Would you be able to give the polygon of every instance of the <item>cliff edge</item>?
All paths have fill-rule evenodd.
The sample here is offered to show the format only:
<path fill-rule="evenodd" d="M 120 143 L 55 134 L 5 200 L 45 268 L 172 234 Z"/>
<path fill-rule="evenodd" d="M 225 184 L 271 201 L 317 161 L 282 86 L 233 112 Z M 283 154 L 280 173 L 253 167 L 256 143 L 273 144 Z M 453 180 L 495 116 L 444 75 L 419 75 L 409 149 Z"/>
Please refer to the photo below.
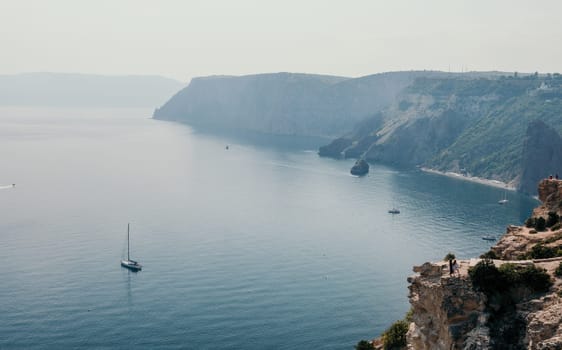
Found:
<path fill-rule="evenodd" d="M 446 261 L 427 263 L 414 267 L 415 274 L 409 278 L 409 301 L 412 308 L 408 330 L 405 335 L 406 345 L 392 348 L 423 350 L 436 349 L 530 349 L 535 350 L 562 349 L 562 230 L 560 220 L 562 212 L 562 182 L 553 178 L 540 181 L 538 188 L 541 205 L 535 209 L 524 226 L 509 226 L 506 233 L 490 251 L 477 258 L 459 261 L 459 274 L 450 274 L 449 265 Z M 384 337 L 373 342 L 375 348 L 384 348 Z"/>

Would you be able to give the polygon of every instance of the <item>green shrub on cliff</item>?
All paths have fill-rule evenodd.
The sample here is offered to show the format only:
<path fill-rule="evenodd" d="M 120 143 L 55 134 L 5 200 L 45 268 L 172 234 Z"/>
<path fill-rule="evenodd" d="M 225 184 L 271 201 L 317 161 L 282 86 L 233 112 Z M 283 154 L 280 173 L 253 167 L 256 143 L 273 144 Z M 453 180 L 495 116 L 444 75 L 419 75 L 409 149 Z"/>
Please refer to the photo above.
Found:
<path fill-rule="evenodd" d="M 547 227 L 554 226 L 559 219 L 560 218 L 558 218 L 554 216 L 549 216 L 549 221 L 546 220 L 542 217 L 529 217 L 525 222 L 525 226 L 528 228 L 535 228 L 537 232 L 538 231 L 545 231 Z"/>
<path fill-rule="evenodd" d="M 534 228 L 535 226 L 535 218 L 531 217 L 529 217 L 525 222 L 525 226 L 528 228 Z"/>
<path fill-rule="evenodd" d="M 552 284 L 550 277 L 544 269 L 531 265 L 504 264 L 499 269 L 503 280 L 506 284 L 507 287 L 515 286 L 519 285 L 529 287 L 536 292 L 546 292 Z"/>
<path fill-rule="evenodd" d="M 490 259 L 484 259 L 473 267 L 469 269 L 469 275 L 475 287 L 479 289 L 488 295 L 503 292 L 513 287 L 525 287 L 529 288 L 534 292 L 546 292 L 552 284 L 550 276 L 545 269 L 531 265 L 504 264 L 498 269 Z"/>
<path fill-rule="evenodd" d="M 519 278 L 518 283 L 522 285 L 530 287 L 536 292 L 545 292 L 549 290 L 553 283 L 552 282 L 550 276 L 545 269 L 532 265 L 528 266 L 525 266 L 519 270 Z"/>
<path fill-rule="evenodd" d="M 482 291 L 487 294 L 497 291 L 501 288 L 502 285 L 500 279 L 501 275 L 499 271 L 496 267 L 491 259 L 484 259 L 479 262 L 473 267 L 469 268 L 469 275 L 471 279 L 474 286 Z"/>
<path fill-rule="evenodd" d="M 451 260 L 456 259 L 456 258 L 455 254 L 454 254 L 450 252 L 444 257 L 444 259 L 442 260 L 447 261 Z"/>
<path fill-rule="evenodd" d="M 489 251 L 481 255 L 480 256 L 481 259 L 497 259 L 501 258 L 497 255 L 497 253 L 492 250 L 489 250 Z"/>
<path fill-rule="evenodd" d="M 548 217 L 546 221 L 546 227 L 552 227 L 558 223 L 559 223 L 560 218 L 558 214 L 555 212 L 549 212 L 548 215 Z"/>
<path fill-rule="evenodd" d="M 531 251 L 529 253 L 529 257 L 533 259 L 542 259 L 556 257 L 558 254 L 558 249 L 551 247 L 546 246 L 542 244 L 536 244 L 536 245 L 532 247 Z"/>
<path fill-rule="evenodd" d="M 406 334 L 408 330 L 409 324 L 406 320 L 399 320 L 392 324 L 382 335 L 383 342 L 385 350 L 401 349 L 406 346 Z"/>
<path fill-rule="evenodd" d="M 535 219 L 535 229 L 540 232 L 541 231 L 545 231 L 546 227 L 546 221 L 543 217 L 539 217 Z"/>

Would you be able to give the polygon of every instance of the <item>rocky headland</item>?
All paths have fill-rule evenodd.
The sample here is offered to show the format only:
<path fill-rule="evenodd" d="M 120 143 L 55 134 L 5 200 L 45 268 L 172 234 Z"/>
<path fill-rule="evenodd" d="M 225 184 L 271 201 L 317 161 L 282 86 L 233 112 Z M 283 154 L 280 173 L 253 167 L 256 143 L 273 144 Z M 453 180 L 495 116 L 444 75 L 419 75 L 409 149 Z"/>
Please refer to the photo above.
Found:
<path fill-rule="evenodd" d="M 372 164 L 377 162 L 407 167 L 421 167 L 446 174 L 464 174 L 466 179 L 484 179 L 492 183 L 504 183 L 524 193 L 536 195 L 536 181 L 550 174 L 562 173 L 562 113 L 562 74 L 510 74 L 502 72 L 482 72 L 450 73 L 434 71 L 404 71 L 375 74 L 357 78 L 284 72 L 241 76 L 212 76 L 195 78 L 154 112 L 153 118 L 180 122 L 213 132 L 251 133 L 330 139 L 334 141 L 319 148 L 319 156 L 362 159 Z"/>
<path fill-rule="evenodd" d="M 214 130 L 243 130 L 277 135 L 326 136 L 332 137 L 351 130 L 354 125 L 366 117 L 388 106 L 403 89 L 413 82 L 416 77 L 441 75 L 445 73 L 433 72 L 394 72 L 378 74 L 358 78 L 281 72 L 277 73 L 240 76 L 215 76 L 194 78 L 187 87 L 180 91 L 154 112 L 154 118 L 184 122 L 201 129 Z"/>
<path fill-rule="evenodd" d="M 477 258 L 459 261 L 459 274 L 450 274 L 448 261 L 430 262 L 414 267 L 415 274 L 408 278 L 411 311 L 407 319 L 408 325 L 402 335 L 405 343 L 392 347 L 385 343 L 385 335 L 371 343 L 376 348 L 413 349 L 417 350 L 434 349 L 562 349 L 562 230 L 560 219 L 562 212 L 562 180 L 546 179 L 539 182 L 538 191 L 541 205 L 535 209 L 524 226 L 509 226 L 505 234 L 490 251 Z"/>
<path fill-rule="evenodd" d="M 524 193 L 536 195 L 536 182 L 550 174 L 562 173 L 562 143 L 559 135 L 562 131 L 562 78 L 561 74 L 545 75 L 532 74 L 524 76 L 492 76 L 473 79 L 456 77 L 419 77 L 398 95 L 392 104 L 356 125 L 352 132 L 344 133 L 331 143 L 320 148 L 319 155 L 337 158 L 362 158 L 369 162 L 377 162 L 408 167 L 422 167 L 445 173 L 465 174 L 469 177 L 485 179 L 506 183 Z"/>

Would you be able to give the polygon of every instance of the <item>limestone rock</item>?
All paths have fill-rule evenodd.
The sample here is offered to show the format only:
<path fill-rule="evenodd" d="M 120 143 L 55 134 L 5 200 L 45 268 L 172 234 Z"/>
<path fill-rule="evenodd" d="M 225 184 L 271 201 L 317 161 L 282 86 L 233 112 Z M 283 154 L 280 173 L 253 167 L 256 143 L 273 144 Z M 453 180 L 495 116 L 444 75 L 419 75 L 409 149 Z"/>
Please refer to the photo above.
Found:
<path fill-rule="evenodd" d="M 562 212 L 561 208 L 562 194 L 562 181 L 555 179 L 544 179 L 538 183 L 538 197 L 542 204 L 538 207 L 533 210 L 533 217 L 543 216 L 545 219 L 549 212 L 555 212 L 560 215 Z"/>
<path fill-rule="evenodd" d="M 543 298 L 541 303 L 536 304 L 538 310 L 534 312 L 529 313 L 527 317 L 527 340 L 530 349 L 562 349 L 562 304 L 558 298 L 554 303 L 546 303 Z"/>
<path fill-rule="evenodd" d="M 485 325 L 488 316 L 484 313 L 486 298 L 483 294 L 474 290 L 470 281 L 466 276 L 460 278 L 448 276 L 448 269 L 446 264 L 436 264 L 426 263 L 413 269 L 420 274 L 410 278 L 410 301 L 413 311 L 413 321 L 410 326 L 407 336 L 409 348 L 418 350 L 463 348 L 470 349 L 477 349 L 481 346 L 486 346 L 489 340 L 488 331 Z"/>

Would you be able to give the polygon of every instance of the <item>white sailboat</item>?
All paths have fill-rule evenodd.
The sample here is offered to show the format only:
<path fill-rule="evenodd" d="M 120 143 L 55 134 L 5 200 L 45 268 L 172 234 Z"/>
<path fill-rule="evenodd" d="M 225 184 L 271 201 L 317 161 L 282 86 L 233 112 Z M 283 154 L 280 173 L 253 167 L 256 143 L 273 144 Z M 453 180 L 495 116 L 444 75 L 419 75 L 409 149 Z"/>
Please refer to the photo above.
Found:
<path fill-rule="evenodd" d="M 504 192 L 504 197 L 498 201 L 498 204 L 503 205 L 508 203 L 509 202 L 507 198 L 507 194 L 505 190 Z"/>
<path fill-rule="evenodd" d="M 142 270 L 142 265 L 141 265 L 136 261 L 130 259 L 130 245 L 129 241 L 130 233 L 130 225 L 128 222 L 127 233 L 127 259 L 125 260 L 121 260 L 121 265 L 126 268 L 130 269 L 134 271 L 138 271 Z"/>

